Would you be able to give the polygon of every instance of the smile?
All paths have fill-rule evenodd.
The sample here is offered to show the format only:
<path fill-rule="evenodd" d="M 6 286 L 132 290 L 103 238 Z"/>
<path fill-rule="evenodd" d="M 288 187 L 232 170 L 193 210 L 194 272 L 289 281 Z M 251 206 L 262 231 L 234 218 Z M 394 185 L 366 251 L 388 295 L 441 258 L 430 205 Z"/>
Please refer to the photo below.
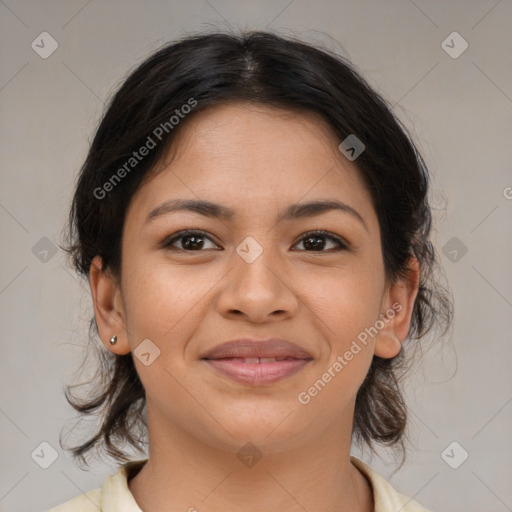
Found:
<path fill-rule="evenodd" d="M 259 385 L 275 383 L 296 373 L 309 363 L 311 359 L 301 359 L 278 357 L 265 357 L 237 358 L 210 359 L 203 359 L 213 368 L 223 374 L 238 382 L 254 385 Z"/>

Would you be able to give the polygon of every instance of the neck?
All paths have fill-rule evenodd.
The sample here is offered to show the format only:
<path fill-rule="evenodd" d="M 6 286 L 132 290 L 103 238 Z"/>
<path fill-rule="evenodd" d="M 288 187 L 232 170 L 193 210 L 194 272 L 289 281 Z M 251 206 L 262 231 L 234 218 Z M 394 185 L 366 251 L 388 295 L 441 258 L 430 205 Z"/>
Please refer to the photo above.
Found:
<path fill-rule="evenodd" d="M 350 463 L 350 439 L 339 434 L 347 431 L 344 419 L 333 422 L 327 432 L 319 432 L 309 444 L 301 442 L 296 448 L 278 452 L 269 445 L 254 447 L 247 445 L 241 450 L 225 451 L 199 440 L 178 427 L 152 428 L 164 424 L 148 402 L 149 460 L 136 476 L 129 481 L 129 488 L 141 509 L 156 512 L 172 510 L 180 510 L 194 512 L 254 512 L 264 510 L 270 512 L 286 510 L 316 512 L 369 512 L 373 510 L 373 500 L 371 488 L 365 477 Z"/>

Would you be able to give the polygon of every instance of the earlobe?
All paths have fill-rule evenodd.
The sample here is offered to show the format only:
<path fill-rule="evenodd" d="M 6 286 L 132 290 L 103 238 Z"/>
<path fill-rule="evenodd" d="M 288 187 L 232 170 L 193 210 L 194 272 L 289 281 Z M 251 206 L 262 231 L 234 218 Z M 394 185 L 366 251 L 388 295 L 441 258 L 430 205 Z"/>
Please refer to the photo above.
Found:
<path fill-rule="evenodd" d="M 374 354 L 379 357 L 383 358 L 390 359 L 398 355 L 401 349 L 402 343 L 394 333 L 390 329 L 390 331 L 386 333 L 380 332 L 377 336 L 375 344 Z"/>
<path fill-rule="evenodd" d="M 375 355 L 384 358 L 393 358 L 400 352 L 401 346 L 407 337 L 411 324 L 415 301 L 419 290 L 420 274 L 420 269 L 418 261 L 416 257 L 411 257 L 408 263 L 409 267 L 406 276 L 389 285 L 383 298 L 382 305 L 383 309 L 382 313 L 384 326 L 379 331 L 376 337 L 374 351 Z"/>
<path fill-rule="evenodd" d="M 91 262 L 89 276 L 89 280 L 93 302 L 95 317 L 99 335 L 102 342 L 111 352 L 121 355 L 129 352 L 130 348 L 127 338 L 124 311 L 122 306 L 121 293 L 118 281 L 108 270 L 102 268 L 102 261 L 100 256 L 96 256 Z M 117 338 L 115 344 L 111 343 L 110 341 L 114 334 Z"/>

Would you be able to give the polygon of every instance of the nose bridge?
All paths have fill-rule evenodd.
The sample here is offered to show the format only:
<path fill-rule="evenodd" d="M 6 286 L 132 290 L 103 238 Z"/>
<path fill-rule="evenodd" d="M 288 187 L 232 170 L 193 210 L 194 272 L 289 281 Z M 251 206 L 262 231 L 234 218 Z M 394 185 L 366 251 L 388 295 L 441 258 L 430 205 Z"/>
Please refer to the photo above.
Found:
<path fill-rule="evenodd" d="M 279 267 L 283 264 L 279 260 L 278 252 L 268 244 L 265 248 L 258 249 L 252 241 L 246 241 L 237 248 L 237 254 L 241 261 L 236 262 L 235 266 L 240 268 L 240 272 L 238 278 L 243 285 L 250 288 L 254 286 L 261 287 L 270 291 L 273 286 L 279 272 Z"/>
<path fill-rule="evenodd" d="M 259 241 L 254 238 L 249 236 L 237 247 L 236 251 L 240 261 L 235 261 L 234 265 L 236 266 L 238 286 L 246 291 L 246 297 L 257 292 L 259 296 L 275 294 L 278 288 L 284 285 L 279 281 L 277 275 L 282 264 L 279 260 L 278 250 L 272 246 L 272 237 L 268 236 L 263 241 L 263 237 L 259 237 Z"/>
<path fill-rule="evenodd" d="M 276 312 L 291 314 L 295 311 L 297 305 L 295 296 L 288 282 L 284 268 L 285 263 L 279 258 L 279 251 L 277 247 L 272 246 L 272 237 L 268 235 L 263 243 L 263 238 L 259 238 L 262 244 L 253 237 L 247 237 L 237 246 L 236 251 L 233 255 L 233 266 L 227 277 L 226 286 L 222 289 L 218 304 L 221 314 L 228 314 L 234 312 L 242 313 L 254 321 L 264 321 L 268 316 Z"/>

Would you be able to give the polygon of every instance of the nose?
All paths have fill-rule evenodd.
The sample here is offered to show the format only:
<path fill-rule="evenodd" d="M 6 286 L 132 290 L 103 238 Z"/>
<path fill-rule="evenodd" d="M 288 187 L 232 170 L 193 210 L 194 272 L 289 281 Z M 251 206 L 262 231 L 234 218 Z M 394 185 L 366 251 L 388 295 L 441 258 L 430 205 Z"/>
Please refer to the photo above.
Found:
<path fill-rule="evenodd" d="M 248 263 L 237 254 L 234 255 L 235 261 L 232 269 L 222 281 L 223 285 L 217 301 L 217 306 L 221 315 L 231 318 L 236 317 L 244 317 L 248 322 L 259 323 L 286 319 L 292 317 L 296 314 L 299 305 L 298 298 L 293 290 L 294 286 L 291 280 L 270 250 L 265 249 L 255 261 Z"/>

